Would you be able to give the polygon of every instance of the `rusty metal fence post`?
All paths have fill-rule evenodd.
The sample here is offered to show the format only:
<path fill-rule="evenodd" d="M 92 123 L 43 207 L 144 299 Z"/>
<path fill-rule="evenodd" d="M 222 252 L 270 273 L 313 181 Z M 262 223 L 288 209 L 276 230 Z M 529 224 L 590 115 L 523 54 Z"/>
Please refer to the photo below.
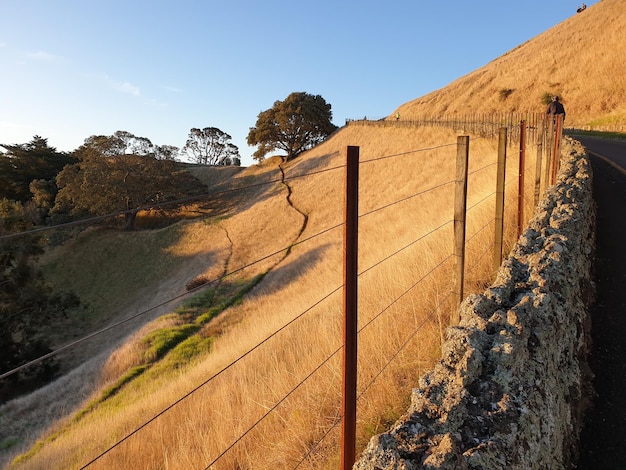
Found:
<path fill-rule="evenodd" d="M 342 443 L 341 448 L 342 470 L 348 470 L 352 468 L 356 458 L 356 400 L 357 378 L 357 316 L 358 236 L 358 190 L 359 168 L 359 146 L 348 146 L 345 185 L 345 215 L 344 238 L 344 311 L 343 339 L 342 418 Z"/>

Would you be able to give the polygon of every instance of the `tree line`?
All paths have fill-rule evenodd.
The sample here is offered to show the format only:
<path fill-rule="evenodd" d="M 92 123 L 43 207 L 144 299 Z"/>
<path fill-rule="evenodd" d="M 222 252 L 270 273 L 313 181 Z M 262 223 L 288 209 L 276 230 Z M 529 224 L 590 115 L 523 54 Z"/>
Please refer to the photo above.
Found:
<path fill-rule="evenodd" d="M 146 137 L 136 136 L 126 131 L 118 131 L 111 135 L 91 135 L 73 152 L 62 152 L 49 145 L 47 139 L 39 136 L 24 144 L 0 144 L 0 351 L 0 374 L 51 351 L 45 333 L 47 327 L 66 315 L 69 310 L 81 308 L 80 299 L 72 292 L 64 292 L 46 282 L 38 265 L 38 259 L 46 246 L 41 236 L 32 235 L 2 239 L 4 235 L 31 230 L 36 227 L 64 223 L 88 217 L 118 213 L 123 214 L 125 229 L 134 230 L 137 215 L 141 209 L 206 193 L 207 188 L 190 174 L 177 158 L 184 154 L 194 163 L 206 165 L 241 165 L 238 147 L 231 143 L 231 136 L 215 127 L 191 128 L 183 149 L 168 145 L 156 146 Z M 319 96 L 297 91 L 259 114 L 255 127 L 250 128 L 247 143 L 258 148 L 253 157 L 260 163 L 268 153 L 278 150 L 284 152 L 283 159 L 289 160 L 322 141 L 337 129 L 332 123 L 331 105 Z M 47 360 L 35 367 L 20 372 L 0 381 L 0 400 L 8 399 L 38 386 L 54 377 L 57 367 L 54 360 Z"/>

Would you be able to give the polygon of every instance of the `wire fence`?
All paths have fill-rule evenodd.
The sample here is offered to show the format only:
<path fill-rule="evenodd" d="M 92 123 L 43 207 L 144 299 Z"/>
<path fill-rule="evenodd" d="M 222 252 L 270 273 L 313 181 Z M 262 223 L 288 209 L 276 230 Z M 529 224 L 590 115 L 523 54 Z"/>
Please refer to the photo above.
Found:
<path fill-rule="evenodd" d="M 374 120 L 365 118 L 361 119 L 346 119 L 346 125 L 353 125 L 387 127 L 446 127 L 461 133 L 467 133 L 477 136 L 495 136 L 500 128 L 507 127 L 509 144 L 520 143 L 520 122 L 525 121 L 529 130 L 528 141 L 536 141 L 537 134 L 544 124 L 545 120 L 545 113 L 529 112 L 467 113 L 458 113 L 433 116 L 389 117 Z"/>
<path fill-rule="evenodd" d="M 414 187 L 404 196 L 362 209 L 358 217 L 364 233 L 357 236 L 365 251 L 360 256 L 359 283 L 369 287 L 376 286 L 376 298 L 367 302 L 367 310 L 359 311 L 358 343 L 375 343 L 374 354 L 358 359 L 359 388 L 357 398 L 359 410 L 373 406 L 366 398 L 386 374 L 396 375 L 394 379 L 409 382 L 416 379 L 428 364 L 419 360 L 425 338 L 440 335 L 451 320 L 451 311 L 456 308 L 453 281 L 450 277 L 455 259 L 452 243 L 454 221 L 451 213 L 431 217 L 435 223 L 427 226 L 416 223 L 416 233 L 393 235 L 394 242 L 373 253 L 367 253 L 367 247 L 376 244 L 380 226 L 393 227 L 399 218 L 417 216 L 429 203 L 423 199 L 440 193 L 454 194 L 455 176 L 451 174 L 426 186 Z M 206 457 L 206 469 L 246 467 L 247 445 L 272 446 L 267 440 L 268 421 L 277 420 L 288 426 L 298 422 L 292 401 L 295 395 L 319 393 L 316 377 L 325 374 L 321 382 L 326 383 L 334 377 L 334 385 L 329 386 L 319 412 L 325 415 L 306 443 L 291 444 L 301 454 L 273 464 L 281 468 L 315 468 L 328 452 L 341 446 L 338 427 L 344 417 L 339 407 L 341 392 L 338 382 L 339 353 L 345 349 L 338 335 L 317 352 L 314 344 L 307 345 L 308 354 L 318 359 L 308 370 L 299 370 L 297 365 L 285 373 L 291 386 L 273 400 L 259 404 L 254 411 L 230 421 L 238 431 L 215 437 L 221 450 Z M 297 323 L 318 324 L 325 312 L 340 310 L 342 283 L 332 288 L 253 346 L 194 386 L 175 400 L 116 438 L 101 442 L 101 451 L 81 464 L 82 469 L 98 463 L 106 467 L 115 452 L 132 453 L 137 449 L 151 445 L 150 438 L 142 438 L 141 433 L 159 420 L 164 420 L 164 426 L 177 426 L 177 421 L 167 417 L 171 410 L 203 393 L 199 401 L 216 392 L 205 390 L 229 375 L 229 380 L 247 373 L 244 361 L 256 361 L 255 356 L 271 354 L 273 342 L 281 335 L 299 336 L 295 331 Z M 348 125 L 416 127 L 442 126 L 469 133 L 488 141 L 497 141 L 498 131 L 505 127 L 510 138 L 507 145 L 524 135 L 520 126 L 529 124 L 530 132 L 524 136 L 540 163 L 518 168 L 526 177 L 526 188 L 519 187 L 522 179 L 508 176 L 504 184 L 507 194 L 522 194 L 526 206 L 534 204 L 533 178 L 539 177 L 544 190 L 550 184 L 544 180 L 551 159 L 540 157 L 554 144 L 541 113 L 450 116 L 412 120 L 350 121 Z M 479 291 L 491 280 L 493 260 L 489 257 L 495 242 L 496 172 L 498 164 L 495 153 L 468 171 L 467 235 L 464 240 L 467 257 L 464 265 L 466 293 Z M 184 293 L 145 309 L 127 318 L 95 331 L 0 375 L 4 379 L 173 302 L 177 302 L 254 265 L 279 256 L 281 260 L 297 245 L 304 249 L 321 236 L 330 236 L 340 244 L 340 228 L 345 228 L 345 221 L 325 225 L 311 235 L 302 235 L 295 241 L 242 266 L 232 269 Z M 416 154 L 442 154 L 446 160 L 453 160 L 457 143 L 446 144 L 394 154 L 373 156 L 360 162 L 361 167 L 380 165 L 391 159 L 411 158 Z M 319 175 L 337 178 L 336 172 L 346 166 L 338 165 L 327 169 L 291 176 L 283 172 L 281 177 L 260 183 L 269 187 L 278 183 L 291 184 Z M 82 224 L 90 225 L 121 216 L 116 213 L 99 217 L 2 236 L 0 240 L 12 240 L 18 237 Z M 516 224 L 509 224 L 505 230 L 505 245 L 512 247 L 517 235 Z M 389 281 L 400 268 L 410 273 L 409 282 Z M 520 213 L 510 204 L 506 204 L 504 218 L 514 221 Z M 522 159 L 519 154 L 506 165 L 511 171 Z M 249 185 L 227 191 L 245 191 L 254 186 Z M 360 430 L 365 440 L 372 431 Z M 376 174 L 376 168 L 370 168 L 371 174 Z"/>

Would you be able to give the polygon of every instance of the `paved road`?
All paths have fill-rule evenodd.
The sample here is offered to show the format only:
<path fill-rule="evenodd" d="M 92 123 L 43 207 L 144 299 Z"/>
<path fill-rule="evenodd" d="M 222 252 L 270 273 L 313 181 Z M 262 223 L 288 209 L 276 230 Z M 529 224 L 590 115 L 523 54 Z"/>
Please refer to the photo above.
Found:
<path fill-rule="evenodd" d="M 593 189 L 597 207 L 597 259 L 595 277 L 597 288 L 597 301 L 591 312 L 593 345 L 590 358 L 590 365 L 595 375 L 594 386 L 596 393 L 593 406 L 588 415 L 581 437 L 578 470 L 626 469 L 626 227 L 626 141 L 605 140 L 589 137 L 576 137 L 587 149 L 590 154 L 594 177 Z"/>

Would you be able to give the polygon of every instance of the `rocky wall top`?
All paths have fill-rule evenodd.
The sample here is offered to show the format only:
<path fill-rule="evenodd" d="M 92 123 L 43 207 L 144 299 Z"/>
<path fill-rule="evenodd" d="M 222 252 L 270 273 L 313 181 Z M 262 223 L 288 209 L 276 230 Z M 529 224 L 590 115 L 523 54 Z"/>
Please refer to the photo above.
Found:
<path fill-rule="evenodd" d="M 471 295 L 460 306 L 461 324 L 447 329 L 441 359 L 434 368 L 420 379 L 418 388 L 414 389 L 410 408 L 388 432 L 374 436 L 354 466 L 355 470 L 466 469 L 567 469 L 576 458 L 575 451 L 587 398 L 588 370 L 586 359 L 588 346 L 588 307 L 593 298 L 592 265 L 594 253 L 595 211 L 592 193 L 590 162 L 579 143 L 565 138 L 557 183 L 547 190 L 531 222 L 501 267 L 492 286 L 480 295 Z"/>

